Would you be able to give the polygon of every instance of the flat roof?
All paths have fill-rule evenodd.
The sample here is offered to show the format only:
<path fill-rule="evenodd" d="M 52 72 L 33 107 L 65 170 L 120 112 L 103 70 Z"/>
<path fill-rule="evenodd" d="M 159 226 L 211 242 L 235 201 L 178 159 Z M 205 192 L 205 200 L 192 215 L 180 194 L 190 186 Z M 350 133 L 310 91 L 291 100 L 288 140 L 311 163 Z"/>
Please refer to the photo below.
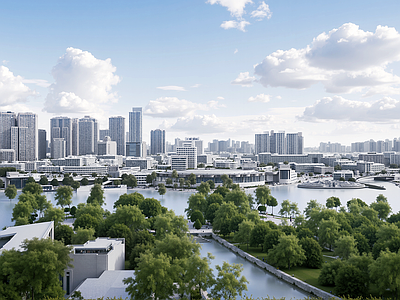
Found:
<path fill-rule="evenodd" d="M 85 244 L 73 245 L 74 249 L 103 249 L 107 248 L 111 245 L 123 242 L 120 240 L 122 239 L 108 238 L 104 238 L 98 237 L 100 238 L 96 238 L 96 240 L 88 241 Z"/>
<path fill-rule="evenodd" d="M 16 250 L 22 250 L 21 246 L 22 242 L 26 239 L 30 240 L 36 237 L 40 239 L 49 237 L 48 234 L 51 228 L 54 228 L 54 223 L 52 220 L 51 222 L 47 222 L 31 224 L 19 226 L 10 227 L 0 232 L 0 239 L 2 239 L 4 244 L 0 247 L 0 252 L 4 250 L 10 250 L 13 248 Z M 8 241 L 4 243 L 5 240 L 9 240 Z"/>

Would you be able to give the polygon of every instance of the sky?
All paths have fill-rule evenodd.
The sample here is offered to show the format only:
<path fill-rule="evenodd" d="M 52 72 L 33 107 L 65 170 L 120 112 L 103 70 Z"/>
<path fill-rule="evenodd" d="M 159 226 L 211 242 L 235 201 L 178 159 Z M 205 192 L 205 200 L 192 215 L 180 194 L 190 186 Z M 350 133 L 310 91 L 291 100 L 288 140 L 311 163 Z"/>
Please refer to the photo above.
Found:
<path fill-rule="evenodd" d="M 205 141 L 230 139 L 254 143 L 254 134 L 272 130 L 303 133 L 306 147 L 316 147 L 321 142 L 337 142 L 347 145 L 357 141 L 400 138 L 400 1 L 364 1 L 232 0 L 218 0 L 74 1 L 37 1 L 5 1 L 0 8 L 0 111 L 33 112 L 39 115 L 39 128 L 49 129 L 50 118 L 57 116 L 80 117 L 87 115 L 97 118 L 101 129 L 108 129 L 108 118 L 112 116 L 125 116 L 127 131 L 129 114 L 133 107 L 143 107 L 143 140 L 149 142 L 151 129 L 165 129 L 167 141 L 173 142 L 175 138 L 200 137 Z"/>

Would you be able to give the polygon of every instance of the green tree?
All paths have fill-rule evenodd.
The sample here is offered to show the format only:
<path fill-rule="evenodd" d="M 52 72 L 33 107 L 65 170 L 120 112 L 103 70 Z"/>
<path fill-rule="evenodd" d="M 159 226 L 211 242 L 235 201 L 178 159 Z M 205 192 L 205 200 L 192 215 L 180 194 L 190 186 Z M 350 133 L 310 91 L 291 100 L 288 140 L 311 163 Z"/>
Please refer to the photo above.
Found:
<path fill-rule="evenodd" d="M 252 222 L 248 220 L 244 220 L 243 222 L 239 224 L 239 229 L 235 234 L 235 241 L 241 243 L 245 243 L 247 246 L 247 250 L 250 242 L 250 234 L 249 234 L 253 229 L 255 226 L 256 225 Z"/>
<path fill-rule="evenodd" d="M 223 187 L 229 188 L 229 176 L 225 174 L 223 174 L 222 176 L 221 174 L 221 178 L 223 185 Z"/>
<path fill-rule="evenodd" d="M 77 228 L 75 233 L 72 237 L 72 244 L 83 244 L 90 240 L 94 240 L 94 237 L 95 229 L 91 228 Z"/>
<path fill-rule="evenodd" d="M 215 182 L 212 180 L 208 180 L 207 182 L 212 190 L 215 189 Z"/>
<path fill-rule="evenodd" d="M 344 263 L 340 260 L 334 260 L 330 262 L 323 264 L 322 267 L 320 274 L 318 278 L 318 283 L 324 286 L 335 286 L 336 275 L 337 275 L 339 269 L 343 264 Z"/>
<path fill-rule="evenodd" d="M 226 194 L 224 199 L 226 202 L 230 202 L 234 204 L 238 209 L 238 210 L 241 214 L 245 215 L 251 211 L 250 205 L 248 199 L 248 198 L 245 192 L 241 190 L 232 190 Z"/>
<path fill-rule="evenodd" d="M 355 255 L 358 254 L 357 246 L 357 242 L 353 236 L 342 236 L 338 238 L 338 239 L 335 243 L 335 255 L 339 256 L 342 259 L 347 260 L 351 255 Z"/>
<path fill-rule="evenodd" d="M 131 174 L 128 175 L 123 177 L 125 178 L 122 179 L 122 184 L 127 186 L 133 188 L 137 187 L 137 180 L 135 176 Z"/>
<path fill-rule="evenodd" d="M 40 195 L 43 191 L 41 185 L 34 182 L 30 182 L 29 184 L 28 182 L 22 190 L 22 193 L 31 193 L 33 195 Z"/>
<path fill-rule="evenodd" d="M 210 191 L 210 187 L 208 182 L 201 182 L 199 186 L 197 187 L 197 191 L 202 194 L 207 195 Z"/>
<path fill-rule="evenodd" d="M 370 271 L 371 281 L 376 284 L 381 295 L 388 289 L 392 291 L 393 295 L 393 298 L 400 297 L 400 267 L 400 252 L 394 253 L 387 250 L 382 252 L 378 258 L 370 266 Z"/>
<path fill-rule="evenodd" d="M 193 227 L 198 230 L 201 229 L 202 225 L 202 222 L 198 219 L 196 219 L 194 223 Z"/>
<path fill-rule="evenodd" d="M 338 269 L 337 274 L 335 278 L 336 292 L 339 296 L 356 298 L 361 297 L 366 295 L 365 283 L 363 280 L 362 272 L 356 267 L 350 264 L 345 264 Z"/>
<path fill-rule="evenodd" d="M 290 213 L 291 208 L 290 207 L 291 204 L 289 200 L 283 200 L 283 202 L 281 204 L 281 210 L 278 212 L 282 215 L 286 215 L 287 217 Z"/>
<path fill-rule="evenodd" d="M 164 238 L 167 233 L 171 233 L 176 235 L 180 237 L 187 234 L 188 230 L 187 222 L 183 216 L 176 216 L 172 210 L 170 210 L 163 214 L 158 215 L 155 217 L 154 228 L 156 232 L 156 238 L 159 239 Z"/>
<path fill-rule="evenodd" d="M 240 276 L 243 270 L 242 265 L 238 264 L 230 264 L 224 261 L 222 267 L 217 264 L 216 269 L 218 271 L 218 275 L 216 279 L 216 283 L 211 291 L 212 297 L 219 299 L 223 298 L 227 300 L 232 299 L 236 299 L 237 295 L 242 296 L 243 291 L 247 291 L 247 285 L 248 281 L 244 276 Z"/>
<path fill-rule="evenodd" d="M 191 214 L 191 218 L 190 220 L 195 223 L 198 219 L 201 225 L 205 224 L 204 216 L 203 215 L 201 211 L 197 210 L 196 210 Z"/>
<path fill-rule="evenodd" d="M 171 258 L 167 255 L 163 253 L 156 255 L 149 251 L 147 251 L 140 256 L 137 264 L 138 266 L 135 270 L 135 276 L 127 278 L 123 280 L 124 284 L 128 285 L 126 290 L 132 299 L 142 300 L 155 299 L 170 299 L 176 290 L 175 282 L 177 270 L 175 266 L 171 264 Z"/>
<path fill-rule="evenodd" d="M 66 246 L 61 242 L 48 239 L 40 239 L 35 238 L 31 240 L 26 240 L 21 244 L 22 251 L 10 250 L 4 250 L 0 258 L 0 298 L 3 299 L 44 299 L 48 297 L 63 297 L 65 293 L 60 285 L 59 276 L 64 275 L 64 270 L 69 264 L 70 260 L 69 253 L 71 248 Z"/>
<path fill-rule="evenodd" d="M 73 178 L 68 176 L 69 175 L 65 174 L 62 182 L 64 186 L 65 185 L 70 186 L 72 184 L 73 180 Z"/>
<path fill-rule="evenodd" d="M 231 202 L 227 202 L 229 203 L 223 203 L 215 214 L 215 217 L 213 221 L 213 230 L 216 231 L 225 236 L 229 234 L 231 232 L 230 227 L 231 222 L 233 217 L 239 213 L 237 207 Z"/>
<path fill-rule="evenodd" d="M 80 183 L 77 181 L 72 181 L 71 186 L 75 191 L 80 187 Z"/>
<path fill-rule="evenodd" d="M 322 247 L 327 246 L 331 249 L 332 249 L 332 245 L 333 245 L 338 237 L 339 224 L 338 223 L 334 218 L 330 218 L 329 220 L 322 219 L 320 223 L 319 230 L 318 229 L 319 242 Z"/>
<path fill-rule="evenodd" d="M 154 217 L 160 214 L 161 214 L 162 210 L 161 202 L 156 199 L 152 198 L 147 198 L 140 202 L 139 207 L 143 214 L 148 218 Z"/>
<path fill-rule="evenodd" d="M 164 184 L 163 183 L 159 183 L 158 186 L 158 190 L 159 196 L 160 194 L 163 198 L 163 196 L 166 192 L 166 188 Z"/>
<path fill-rule="evenodd" d="M 306 259 L 305 259 L 303 264 L 305 267 L 312 268 L 320 268 L 323 262 L 322 249 L 321 247 L 315 239 L 310 237 L 305 237 L 301 239 L 300 240 L 300 244 L 304 252 Z"/>
<path fill-rule="evenodd" d="M 263 186 L 258 186 L 255 191 L 256 197 L 256 203 L 259 205 L 257 206 L 263 205 L 269 206 L 267 205 L 269 205 L 268 201 L 271 193 L 269 187 L 265 185 L 261 185 Z"/>
<path fill-rule="evenodd" d="M 179 182 L 180 188 L 183 188 L 185 183 L 185 179 L 183 178 L 179 178 Z"/>
<path fill-rule="evenodd" d="M 72 241 L 72 237 L 74 233 L 72 228 L 68 225 L 62 225 L 60 224 L 54 228 L 54 239 L 60 241 L 64 243 L 64 245 L 71 245 Z"/>
<path fill-rule="evenodd" d="M 55 199 L 57 202 L 56 204 L 61 206 L 63 209 L 65 205 L 66 206 L 70 207 L 71 203 L 72 205 L 72 201 L 73 189 L 69 186 L 60 186 L 57 190 L 55 195 Z"/>
<path fill-rule="evenodd" d="M 340 199 L 337 197 L 331 196 L 333 197 L 329 197 L 326 201 L 326 206 L 327 208 L 331 208 L 336 207 L 336 208 L 340 206 Z"/>
<path fill-rule="evenodd" d="M 386 219 L 392 210 L 388 202 L 382 201 L 378 201 L 370 204 L 370 207 L 379 213 L 378 214 L 379 219 L 384 220 Z"/>
<path fill-rule="evenodd" d="M 88 178 L 84 177 L 80 182 L 82 186 L 86 186 L 90 183 L 89 182 Z"/>
<path fill-rule="evenodd" d="M 310 218 L 311 212 L 314 209 L 318 210 L 316 211 L 321 211 L 322 209 L 322 205 L 317 202 L 317 200 L 310 200 L 307 204 L 306 208 L 304 209 L 304 213 L 307 219 Z"/>
<path fill-rule="evenodd" d="M 386 198 L 383 194 L 379 194 L 376 199 L 376 202 L 381 202 L 379 201 L 388 202 L 387 200 L 387 196 Z"/>
<path fill-rule="evenodd" d="M 114 215 L 115 215 L 115 223 L 125 224 L 128 227 L 133 231 L 139 230 L 141 229 L 147 225 L 146 223 L 145 216 L 140 209 L 136 206 L 118 206 Z"/>
<path fill-rule="evenodd" d="M 89 197 L 87 198 L 87 202 L 88 204 L 92 203 L 95 204 L 100 205 L 100 206 L 104 204 L 104 192 L 100 184 L 95 184 L 91 189 L 91 191 Z"/>
<path fill-rule="evenodd" d="M 207 208 L 207 209 L 204 216 L 205 216 L 205 219 L 209 221 L 209 222 L 213 224 L 215 217 L 216 213 L 219 209 L 220 208 L 220 204 L 218 203 L 211 203 Z"/>
<path fill-rule="evenodd" d="M 263 249 L 263 245 L 265 238 L 265 237 L 270 230 L 271 230 L 267 222 L 261 222 L 255 225 L 255 226 L 250 233 L 250 245 L 253 247 L 258 247 L 261 245 L 262 251 Z"/>
<path fill-rule="evenodd" d="M 141 202 L 145 199 L 143 195 L 137 192 L 132 193 L 126 194 L 121 195 L 117 201 L 115 202 L 113 207 L 115 208 L 119 206 L 129 205 L 134 206 L 132 205 L 140 206 Z"/>
<path fill-rule="evenodd" d="M 166 184 L 170 186 L 170 184 L 171 186 L 173 182 L 172 178 L 167 178 L 166 180 Z"/>
<path fill-rule="evenodd" d="M 279 238 L 284 235 L 286 235 L 279 229 L 270 229 L 264 236 L 263 251 L 268 253 L 269 250 L 279 243 Z"/>
<path fill-rule="evenodd" d="M 290 270 L 291 266 L 301 265 L 306 259 L 303 248 L 299 244 L 297 237 L 293 235 L 284 235 L 279 238 L 279 243 L 270 250 L 268 251 L 268 255 L 267 257 L 268 261 L 279 266 L 286 267 Z"/>
<path fill-rule="evenodd" d="M 16 197 L 17 195 L 17 190 L 15 186 L 16 185 L 9 184 L 6 188 L 4 192 L 6 196 L 10 199 L 10 201 Z"/>
<path fill-rule="evenodd" d="M 59 183 L 57 179 L 55 178 L 53 178 L 50 183 L 52 186 L 59 186 Z"/>
<path fill-rule="evenodd" d="M 74 227 L 75 231 L 77 228 L 83 228 L 87 229 L 88 228 L 92 228 L 96 230 L 100 222 L 100 220 L 93 216 L 89 214 L 82 214 L 77 217 L 74 223 Z"/>
<path fill-rule="evenodd" d="M 181 286 L 187 287 L 187 291 L 192 292 L 197 287 L 199 291 L 202 290 L 206 290 L 214 285 L 214 276 L 211 268 L 210 267 L 210 260 L 214 258 L 209 252 L 207 257 L 202 257 L 202 258 L 198 255 L 194 255 L 190 256 L 186 261 L 185 259 L 186 267 L 185 266 L 186 272 L 184 276 L 184 285 Z"/>
<path fill-rule="evenodd" d="M 178 177 L 178 172 L 174 169 L 175 170 L 172 170 L 171 176 L 173 179 L 175 183 L 176 181 L 176 180 Z"/>
<path fill-rule="evenodd" d="M 186 213 L 189 218 L 191 218 L 192 213 L 197 210 L 201 211 L 203 213 L 206 211 L 208 202 L 206 199 L 204 194 L 200 193 L 194 193 L 196 194 L 191 194 L 188 199 L 188 206 L 185 210 Z"/>
<path fill-rule="evenodd" d="M 40 176 L 39 184 L 44 185 L 48 185 L 49 183 L 47 176 L 43 175 Z"/>
<path fill-rule="evenodd" d="M 189 181 L 191 186 L 195 184 L 196 184 L 196 175 L 192 173 L 188 176 L 188 181 Z"/>
<path fill-rule="evenodd" d="M 278 204 L 278 203 L 275 197 L 271 196 L 269 198 L 268 205 L 272 207 L 272 215 L 274 215 L 273 210 L 273 208 L 277 206 Z"/>
<path fill-rule="evenodd" d="M 16 168 L 14 167 L 2 167 L 4 168 L 0 168 L 0 177 L 6 177 L 7 172 L 15 172 L 16 170 Z"/>
<path fill-rule="evenodd" d="M 15 226 L 21 225 L 25 225 L 29 223 L 29 219 L 32 213 L 33 215 L 34 211 L 30 202 L 24 202 L 20 201 L 14 206 L 12 214 L 12 221 L 15 221 Z"/>
<path fill-rule="evenodd" d="M 36 183 L 35 182 L 34 178 L 30 176 L 30 178 L 29 176 L 26 182 L 26 184 L 32 183 Z"/>
<path fill-rule="evenodd" d="M 50 207 L 45 210 L 43 218 L 40 219 L 40 221 L 45 222 L 54 221 L 55 226 L 56 226 L 62 222 L 64 221 L 64 219 L 65 215 L 64 210 L 50 206 Z"/>

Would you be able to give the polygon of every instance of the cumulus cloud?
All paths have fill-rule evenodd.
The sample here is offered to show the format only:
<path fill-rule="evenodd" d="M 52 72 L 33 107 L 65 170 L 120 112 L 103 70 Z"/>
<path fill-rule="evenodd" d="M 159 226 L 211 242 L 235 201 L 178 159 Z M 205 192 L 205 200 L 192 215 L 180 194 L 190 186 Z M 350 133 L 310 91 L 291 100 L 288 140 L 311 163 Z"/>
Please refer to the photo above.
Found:
<path fill-rule="evenodd" d="M 348 23 L 326 33 L 319 34 L 311 44 L 304 48 L 300 49 L 278 50 L 270 54 L 260 63 L 255 65 L 254 74 L 260 76 L 259 82 L 266 87 L 270 86 L 275 87 L 280 86 L 299 89 L 308 88 L 315 84 L 320 83 L 324 85 L 327 92 L 338 93 L 365 92 L 364 96 L 369 96 L 377 93 L 392 94 L 399 94 L 400 77 L 387 71 L 387 64 L 400 60 L 400 35 L 395 29 L 384 26 L 378 26 L 374 32 L 362 31 L 356 24 Z"/>
<path fill-rule="evenodd" d="M 177 119 L 176 123 L 175 123 L 167 129 L 173 131 L 183 131 L 189 133 L 205 134 L 210 133 L 219 133 L 227 131 L 229 127 L 229 124 L 212 114 L 213 115 L 197 115 L 185 117 L 181 117 Z"/>
<path fill-rule="evenodd" d="M 178 86 L 160 86 L 162 87 L 157 87 L 157 89 L 165 90 L 180 91 L 186 91 L 184 87 Z"/>
<path fill-rule="evenodd" d="M 217 109 L 224 106 L 218 103 L 218 101 L 210 101 L 206 104 L 200 104 L 196 103 L 183 99 L 179 99 L 176 97 L 162 97 L 155 100 L 150 100 L 144 111 L 144 114 L 156 117 L 174 118 L 183 116 L 192 115 L 198 110 L 207 111 L 211 109 Z"/>
<path fill-rule="evenodd" d="M 265 103 L 269 102 L 271 97 L 270 95 L 260 94 L 254 97 L 251 97 L 247 100 L 250 102 L 261 102 Z"/>
<path fill-rule="evenodd" d="M 209 0 L 206 2 L 212 5 L 217 4 L 227 8 L 231 15 L 236 17 L 239 18 L 244 14 L 244 10 L 246 5 L 253 2 L 250 0 Z"/>
<path fill-rule="evenodd" d="M 100 104 L 111 103 L 118 101 L 117 93 L 112 92 L 112 87 L 118 83 L 121 79 L 115 74 L 116 68 L 112 64 L 110 59 L 101 60 L 93 56 L 90 52 L 70 47 L 67 49 L 65 54 L 59 58 L 57 63 L 52 70 L 52 75 L 55 82 L 49 86 L 50 91 L 46 98 L 44 110 L 51 113 L 59 113 L 70 112 L 81 113 L 91 111 Z"/>
<path fill-rule="evenodd" d="M 252 18 L 256 18 L 259 22 L 260 21 L 265 18 L 270 19 L 272 15 L 272 13 L 270 10 L 269 6 L 263 1 L 262 2 L 257 9 L 251 12 L 251 16 Z"/>
<path fill-rule="evenodd" d="M 201 84 L 197 84 L 199 83 L 192 85 L 191 88 L 197 88 L 201 86 Z"/>
<path fill-rule="evenodd" d="M 24 79 L 20 76 L 15 76 L 8 68 L 4 66 L 0 66 L 0 106 L 11 105 L 18 102 L 26 102 L 27 98 L 36 94 L 36 93 L 27 87 L 23 82 Z"/>
<path fill-rule="evenodd" d="M 240 21 L 231 20 L 229 21 L 224 21 L 220 26 L 224 29 L 230 29 L 235 28 L 243 32 L 246 32 L 245 27 L 250 24 L 250 23 L 244 20 Z"/>
<path fill-rule="evenodd" d="M 218 100 L 224 100 L 225 98 L 221 96 L 217 97 Z"/>
<path fill-rule="evenodd" d="M 247 87 L 253 86 L 252 85 L 256 78 L 254 76 L 250 76 L 249 73 L 250 72 L 243 72 L 239 74 L 239 75 L 236 79 L 231 82 L 231 84 L 240 85 Z"/>
<path fill-rule="evenodd" d="M 323 120 L 336 120 L 355 121 L 378 122 L 382 122 L 384 123 L 399 119 L 400 113 L 400 101 L 389 97 L 385 97 L 379 100 L 371 102 L 367 102 L 348 100 L 339 96 L 332 97 L 326 97 L 318 101 L 314 104 L 312 106 L 306 107 L 302 115 L 298 117 L 299 120 L 313 122 Z"/>
<path fill-rule="evenodd" d="M 23 79 L 22 81 L 23 83 L 34 84 L 41 87 L 45 87 L 46 88 L 50 86 L 50 84 L 47 80 L 39 79 Z"/>

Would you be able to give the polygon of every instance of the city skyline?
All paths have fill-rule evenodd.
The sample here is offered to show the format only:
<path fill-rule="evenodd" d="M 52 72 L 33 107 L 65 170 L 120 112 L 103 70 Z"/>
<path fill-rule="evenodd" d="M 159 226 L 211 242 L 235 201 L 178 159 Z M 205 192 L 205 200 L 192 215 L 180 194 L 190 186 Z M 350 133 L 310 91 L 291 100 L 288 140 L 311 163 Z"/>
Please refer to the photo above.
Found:
<path fill-rule="evenodd" d="M 50 118 L 62 116 L 79 119 L 89 115 L 99 121 L 99 129 L 106 129 L 111 116 L 122 116 L 128 129 L 129 112 L 135 107 L 143 107 L 142 140 L 149 144 L 151 130 L 160 129 L 166 131 L 167 141 L 172 142 L 175 137 L 199 136 L 205 143 L 216 139 L 254 142 L 254 134 L 275 129 L 293 133 L 302 131 L 304 138 L 304 147 L 317 147 L 322 140 L 349 145 L 354 141 L 389 139 L 400 136 L 400 74 L 400 21 L 396 13 L 400 7 L 399 1 L 361 1 L 325 3 L 234 0 L 199 0 L 182 2 L 134 2 L 124 1 L 113 3 L 88 1 L 83 4 L 73 0 L 67 4 L 45 1 L 6 3 L 0 25 L 2 29 L 2 46 L 0 53 L 0 111 L 19 113 L 32 112 L 38 115 L 38 128 L 46 130 L 50 139 Z"/>

